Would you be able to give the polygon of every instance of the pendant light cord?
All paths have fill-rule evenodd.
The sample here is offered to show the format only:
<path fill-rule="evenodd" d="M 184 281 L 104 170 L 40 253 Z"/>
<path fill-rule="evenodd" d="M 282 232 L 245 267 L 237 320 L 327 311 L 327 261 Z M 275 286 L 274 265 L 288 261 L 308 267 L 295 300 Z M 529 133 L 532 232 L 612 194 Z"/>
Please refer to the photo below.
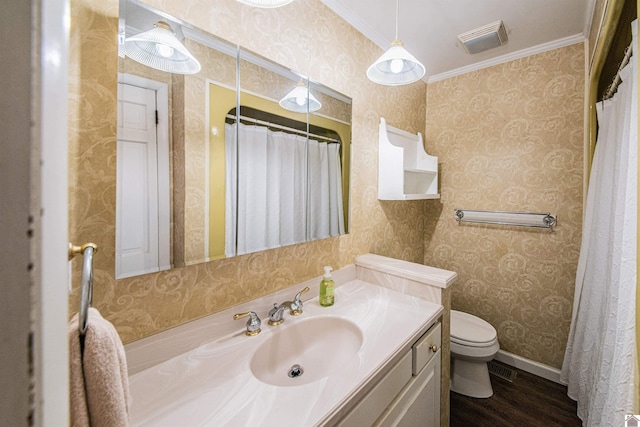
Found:
<path fill-rule="evenodd" d="M 395 39 L 398 39 L 398 27 L 399 17 L 398 19 L 399 13 L 399 0 L 396 0 L 396 24 Z"/>

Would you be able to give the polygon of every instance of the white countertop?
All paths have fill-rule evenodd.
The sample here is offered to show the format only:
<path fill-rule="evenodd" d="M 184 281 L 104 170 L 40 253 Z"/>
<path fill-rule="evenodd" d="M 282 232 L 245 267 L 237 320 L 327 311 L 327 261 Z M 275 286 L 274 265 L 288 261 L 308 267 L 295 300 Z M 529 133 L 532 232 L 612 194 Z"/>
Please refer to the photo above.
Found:
<path fill-rule="evenodd" d="M 262 333 L 253 337 L 244 336 L 244 322 L 238 322 L 238 329 L 232 333 L 216 338 L 212 330 L 212 341 L 135 374 L 129 376 L 132 401 L 130 412 L 130 426 L 255 426 L 270 425 L 298 427 L 320 425 L 344 406 L 345 402 L 363 387 L 371 376 L 380 371 L 388 361 L 409 347 L 442 313 L 442 306 L 359 280 L 352 280 L 336 288 L 336 305 L 325 308 L 320 306 L 316 298 L 305 302 L 302 316 L 294 317 L 285 312 L 285 323 L 279 326 L 269 326 L 263 317 Z M 259 381 L 252 373 L 250 363 L 256 349 L 277 331 L 306 319 L 323 316 L 340 317 L 359 325 L 363 333 L 363 345 L 357 354 L 329 376 L 304 385 L 274 386 Z M 332 357 L 329 350 L 325 357 Z"/>

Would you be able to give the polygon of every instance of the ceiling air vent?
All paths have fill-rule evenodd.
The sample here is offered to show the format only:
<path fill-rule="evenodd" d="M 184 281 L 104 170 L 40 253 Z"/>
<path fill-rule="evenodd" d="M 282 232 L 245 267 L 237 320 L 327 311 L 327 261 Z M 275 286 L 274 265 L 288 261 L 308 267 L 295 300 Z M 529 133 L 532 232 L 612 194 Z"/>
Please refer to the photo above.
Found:
<path fill-rule="evenodd" d="M 502 21 L 501 20 L 484 26 L 458 35 L 458 39 L 463 45 L 467 53 L 473 54 L 488 50 L 502 45 L 507 43 L 508 39 L 506 31 Z"/>

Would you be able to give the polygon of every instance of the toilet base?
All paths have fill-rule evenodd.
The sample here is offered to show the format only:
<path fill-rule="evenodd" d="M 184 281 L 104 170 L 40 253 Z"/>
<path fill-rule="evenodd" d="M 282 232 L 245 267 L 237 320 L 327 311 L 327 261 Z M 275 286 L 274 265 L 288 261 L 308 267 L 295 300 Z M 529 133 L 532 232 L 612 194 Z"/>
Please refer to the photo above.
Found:
<path fill-rule="evenodd" d="M 488 398 L 493 395 L 493 391 L 489 375 L 488 366 L 486 362 L 474 362 L 451 357 L 451 391 L 467 396 L 477 398 Z"/>

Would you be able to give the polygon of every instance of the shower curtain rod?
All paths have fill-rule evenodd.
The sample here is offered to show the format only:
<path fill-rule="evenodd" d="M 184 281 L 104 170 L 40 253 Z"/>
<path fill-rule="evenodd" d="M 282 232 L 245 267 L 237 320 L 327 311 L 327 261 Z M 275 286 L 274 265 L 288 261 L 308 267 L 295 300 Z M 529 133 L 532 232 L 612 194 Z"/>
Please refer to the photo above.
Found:
<path fill-rule="evenodd" d="M 612 82 L 608 87 L 602 100 L 608 100 L 613 96 L 621 82 L 620 75 L 621 70 L 629 63 L 630 58 L 632 55 L 632 44 L 629 44 L 625 51 L 624 58 L 620 64 L 618 69 Z"/>
<path fill-rule="evenodd" d="M 332 143 L 336 143 L 340 144 L 341 140 L 310 133 L 305 131 L 281 125 L 276 124 L 261 120 L 241 115 L 239 117 L 240 120 L 250 122 L 256 124 L 287 131 L 288 132 L 294 133 L 310 137 L 318 138 Z M 235 115 L 227 114 L 226 119 L 236 120 L 238 119 Z"/>

